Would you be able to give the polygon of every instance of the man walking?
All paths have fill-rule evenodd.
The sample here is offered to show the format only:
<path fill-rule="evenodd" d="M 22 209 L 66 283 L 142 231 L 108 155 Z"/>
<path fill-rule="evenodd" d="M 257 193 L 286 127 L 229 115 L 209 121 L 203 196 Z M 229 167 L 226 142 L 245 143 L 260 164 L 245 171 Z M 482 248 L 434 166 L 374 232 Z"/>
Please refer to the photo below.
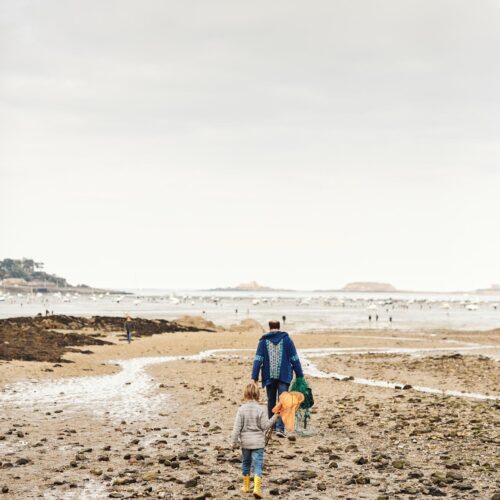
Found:
<path fill-rule="evenodd" d="M 127 340 L 130 345 L 132 339 L 133 323 L 131 317 L 128 315 L 127 315 L 124 327 L 125 327 L 125 331 L 127 336 Z"/>
<path fill-rule="evenodd" d="M 294 343 L 287 332 L 280 331 L 280 321 L 269 321 L 270 332 L 262 336 L 259 341 L 253 365 L 252 376 L 253 382 L 258 383 L 259 373 L 262 369 L 262 386 L 266 388 L 268 401 L 268 415 L 270 419 L 273 414 L 271 409 L 275 406 L 280 394 L 287 391 L 292 380 L 294 371 L 297 378 L 303 377 L 303 372 L 299 358 Z M 276 423 L 276 435 L 280 437 L 285 437 L 285 431 L 283 421 L 279 417 Z"/>

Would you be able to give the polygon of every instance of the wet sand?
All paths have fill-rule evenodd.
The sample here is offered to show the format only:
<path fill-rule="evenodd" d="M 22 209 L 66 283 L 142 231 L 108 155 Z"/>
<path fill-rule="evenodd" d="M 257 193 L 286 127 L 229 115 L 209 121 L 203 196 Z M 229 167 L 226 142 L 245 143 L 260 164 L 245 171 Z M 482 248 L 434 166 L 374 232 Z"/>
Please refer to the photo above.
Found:
<path fill-rule="evenodd" d="M 69 353 L 64 356 L 75 363 L 65 364 L 17 361 L 0 362 L 0 488 L 8 488 L 7 498 L 225 498 L 240 497 L 240 454 L 229 449 L 229 435 L 243 385 L 248 381 L 258 332 L 174 332 L 134 340 L 129 346 L 118 332 L 108 332 L 103 338 L 114 345 L 90 346 L 91 354 Z M 471 333 L 442 331 L 432 333 L 387 331 L 363 332 L 358 330 L 293 335 L 315 393 L 316 404 L 312 420 L 314 435 L 293 440 L 273 438 L 266 452 L 264 483 L 265 497 L 335 499 L 417 498 L 436 495 L 451 498 L 492 498 L 498 491 L 499 399 L 442 396 L 401 388 L 405 385 L 476 393 L 480 396 L 499 397 L 499 369 L 500 331 Z M 366 385 L 356 379 L 375 379 L 401 385 L 397 388 Z M 334 373 L 355 379 L 340 381 L 330 377 Z"/>

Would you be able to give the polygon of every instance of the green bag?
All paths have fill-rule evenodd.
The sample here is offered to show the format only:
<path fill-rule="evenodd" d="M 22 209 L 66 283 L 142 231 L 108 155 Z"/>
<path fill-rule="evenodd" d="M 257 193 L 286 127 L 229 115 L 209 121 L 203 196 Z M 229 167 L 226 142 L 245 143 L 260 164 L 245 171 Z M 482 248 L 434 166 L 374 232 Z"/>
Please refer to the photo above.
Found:
<path fill-rule="evenodd" d="M 308 410 L 314 406 L 314 399 L 312 390 L 304 377 L 300 377 L 295 379 L 290 389 L 292 391 L 296 391 L 302 393 L 304 396 L 304 400 L 300 407 L 300 408 Z"/>
<path fill-rule="evenodd" d="M 295 379 L 289 391 L 296 391 L 302 393 L 304 396 L 304 400 L 297 411 L 295 431 L 300 435 L 306 436 L 311 435 L 308 426 L 308 421 L 311 417 L 310 409 L 314 406 L 314 399 L 312 390 L 304 377 L 300 377 Z"/>

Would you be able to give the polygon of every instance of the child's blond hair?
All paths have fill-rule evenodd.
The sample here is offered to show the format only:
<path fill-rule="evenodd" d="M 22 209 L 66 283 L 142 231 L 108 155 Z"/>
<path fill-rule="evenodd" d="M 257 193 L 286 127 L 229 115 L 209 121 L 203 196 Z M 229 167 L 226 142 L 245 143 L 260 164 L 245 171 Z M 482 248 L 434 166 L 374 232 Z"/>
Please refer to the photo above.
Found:
<path fill-rule="evenodd" d="M 258 386 L 254 383 L 250 383 L 245 387 L 244 392 L 244 400 L 247 401 L 256 400 L 254 401 L 259 401 L 260 397 L 260 392 Z"/>

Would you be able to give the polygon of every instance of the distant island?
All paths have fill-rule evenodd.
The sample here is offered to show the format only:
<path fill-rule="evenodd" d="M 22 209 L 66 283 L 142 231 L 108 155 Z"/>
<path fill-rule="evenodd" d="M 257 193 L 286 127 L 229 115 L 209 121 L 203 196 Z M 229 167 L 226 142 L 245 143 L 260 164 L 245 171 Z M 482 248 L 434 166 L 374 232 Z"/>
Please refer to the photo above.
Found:
<path fill-rule="evenodd" d="M 398 290 L 392 284 L 379 282 L 350 282 L 343 287 L 340 291 L 357 292 L 397 292 Z"/>
<path fill-rule="evenodd" d="M 289 291 L 291 290 L 278 289 L 258 284 L 256 281 L 252 281 L 245 283 L 241 283 L 234 287 L 226 287 L 210 289 L 210 291 L 242 291 L 251 292 L 272 291 L 272 292 L 279 291 Z"/>
<path fill-rule="evenodd" d="M 26 258 L 18 259 L 6 258 L 0 261 L 0 290 L 7 292 L 42 293 L 56 292 L 60 291 L 69 292 L 89 293 L 104 292 L 109 290 L 98 289 L 92 287 L 84 284 L 79 284 L 75 286 L 69 284 L 66 279 L 55 274 L 50 274 L 44 271 L 44 263 Z M 124 294 L 126 292 L 112 291 L 108 292 Z"/>
<path fill-rule="evenodd" d="M 494 284 L 490 286 L 492 287 L 482 289 L 478 289 L 477 288 L 476 293 L 483 294 L 500 294 L 500 284 Z"/>

